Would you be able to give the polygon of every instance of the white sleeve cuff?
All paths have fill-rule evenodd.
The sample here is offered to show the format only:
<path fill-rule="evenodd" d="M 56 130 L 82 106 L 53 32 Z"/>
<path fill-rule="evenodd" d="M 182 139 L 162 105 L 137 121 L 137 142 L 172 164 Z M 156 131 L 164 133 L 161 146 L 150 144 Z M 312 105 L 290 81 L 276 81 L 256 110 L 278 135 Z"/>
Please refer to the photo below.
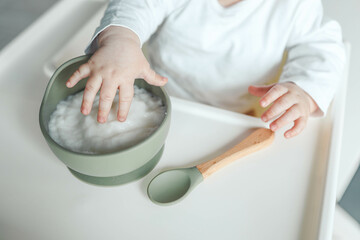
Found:
<path fill-rule="evenodd" d="M 282 79 L 278 82 L 291 82 L 295 84 L 301 88 L 303 90 L 314 100 L 318 107 L 318 108 L 313 114 L 312 112 L 312 116 L 317 117 L 324 117 L 326 114 L 332 99 L 335 91 L 333 89 L 335 88 L 332 88 L 324 89 L 324 86 L 320 84 L 314 84 L 314 82 L 304 78 L 305 77 L 298 76 L 300 77 L 294 77 L 287 79 Z M 319 93 L 323 93 L 324 94 L 319 94 Z"/>
<path fill-rule="evenodd" d="M 110 23 L 104 23 L 99 26 L 96 30 L 93 36 L 87 46 L 85 50 L 85 54 L 91 54 L 95 52 L 98 48 L 98 38 L 99 34 L 105 30 L 107 28 L 111 26 L 118 26 L 126 28 L 130 30 L 135 33 L 138 37 L 140 41 L 140 48 L 142 47 L 143 43 L 143 42 L 140 36 L 137 32 L 137 31 L 132 28 L 132 27 L 122 24 L 112 23 L 108 22 Z"/>

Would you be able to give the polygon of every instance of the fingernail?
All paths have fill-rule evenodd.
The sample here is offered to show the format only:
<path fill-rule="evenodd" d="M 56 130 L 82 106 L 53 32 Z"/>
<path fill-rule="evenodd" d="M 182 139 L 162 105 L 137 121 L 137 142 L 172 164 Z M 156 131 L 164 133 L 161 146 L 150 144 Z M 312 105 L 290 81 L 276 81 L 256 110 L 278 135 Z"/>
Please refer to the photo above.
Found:
<path fill-rule="evenodd" d="M 260 103 L 261 107 L 266 107 L 267 104 L 266 101 L 261 101 Z"/>
<path fill-rule="evenodd" d="M 68 83 L 67 81 L 66 86 L 69 87 L 71 86 L 69 81 Z"/>
<path fill-rule="evenodd" d="M 285 138 L 290 138 L 291 136 L 291 134 L 289 133 L 285 133 Z"/>
<path fill-rule="evenodd" d="M 278 127 L 276 127 L 278 126 L 274 124 L 270 126 L 270 128 L 272 131 L 276 131 Z"/>
<path fill-rule="evenodd" d="M 262 121 L 267 122 L 268 118 L 265 116 L 263 116 L 261 117 Z"/>
<path fill-rule="evenodd" d="M 167 78 L 163 78 L 162 80 L 162 84 L 166 84 L 168 81 L 168 79 Z"/>
<path fill-rule="evenodd" d="M 98 117 L 98 122 L 101 123 L 105 123 L 106 121 L 107 120 L 103 117 Z"/>
<path fill-rule="evenodd" d="M 88 110 L 84 108 L 82 108 L 81 111 L 84 115 L 87 115 L 88 114 Z"/>

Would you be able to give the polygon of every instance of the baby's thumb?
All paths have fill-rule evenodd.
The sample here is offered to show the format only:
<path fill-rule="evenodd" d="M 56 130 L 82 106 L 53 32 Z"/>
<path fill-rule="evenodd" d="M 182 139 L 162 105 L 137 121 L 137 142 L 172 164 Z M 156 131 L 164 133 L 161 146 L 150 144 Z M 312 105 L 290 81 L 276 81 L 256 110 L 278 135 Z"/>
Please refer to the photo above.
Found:
<path fill-rule="evenodd" d="M 261 97 L 267 93 L 273 86 L 274 85 L 260 86 L 250 85 L 248 88 L 248 92 L 252 95 L 259 97 Z"/>
<path fill-rule="evenodd" d="M 167 83 L 168 79 L 167 78 L 162 76 L 158 74 L 153 70 L 149 67 L 144 71 L 143 76 L 144 80 L 148 83 L 155 86 L 163 86 Z"/>

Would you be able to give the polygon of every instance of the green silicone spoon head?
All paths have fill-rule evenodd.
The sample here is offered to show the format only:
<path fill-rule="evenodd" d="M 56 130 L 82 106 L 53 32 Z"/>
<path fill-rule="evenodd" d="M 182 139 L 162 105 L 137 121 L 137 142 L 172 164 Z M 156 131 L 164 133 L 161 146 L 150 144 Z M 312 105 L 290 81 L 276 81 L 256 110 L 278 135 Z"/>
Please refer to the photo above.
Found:
<path fill-rule="evenodd" d="M 180 201 L 186 197 L 192 190 L 195 187 L 203 180 L 203 176 L 195 166 L 191 168 L 175 169 L 163 172 L 154 177 L 149 184 L 147 190 L 148 195 L 151 201 L 159 205 L 170 205 Z"/>

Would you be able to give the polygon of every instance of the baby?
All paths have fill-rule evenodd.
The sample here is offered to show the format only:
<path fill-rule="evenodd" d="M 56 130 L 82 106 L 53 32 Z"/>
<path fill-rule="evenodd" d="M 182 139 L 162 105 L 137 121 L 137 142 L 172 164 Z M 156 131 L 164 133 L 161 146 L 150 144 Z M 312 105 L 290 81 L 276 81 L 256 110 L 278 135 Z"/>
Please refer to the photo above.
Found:
<path fill-rule="evenodd" d="M 81 107 L 81 112 L 86 115 L 90 113 L 96 94 L 100 90 L 99 110 L 97 120 L 101 123 L 105 123 L 118 88 L 119 90 L 119 106 L 117 117 L 119 121 L 125 121 L 130 107 L 134 92 L 133 85 L 135 78 L 142 78 L 150 84 L 158 86 L 164 86 L 170 95 L 239 112 L 248 112 L 253 105 L 253 100 L 247 92 L 260 98 L 259 102 L 262 107 L 271 106 L 262 114 L 261 119 L 266 122 L 270 121 L 271 130 L 275 131 L 293 122 L 293 126 L 283 134 L 288 138 L 298 135 L 305 127 L 310 115 L 324 116 L 326 112 L 341 78 L 345 60 L 340 27 L 335 21 L 324 19 L 321 0 L 156 0 L 111 0 L 101 22 L 86 50 L 87 54 L 93 54 L 89 61 L 79 67 L 66 83 L 67 87 L 72 87 L 82 79 L 88 77 Z M 278 83 L 270 85 L 266 85 L 281 69 L 284 55 L 286 59 Z M 148 61 L 140 47 L 147 42 Z"/>

